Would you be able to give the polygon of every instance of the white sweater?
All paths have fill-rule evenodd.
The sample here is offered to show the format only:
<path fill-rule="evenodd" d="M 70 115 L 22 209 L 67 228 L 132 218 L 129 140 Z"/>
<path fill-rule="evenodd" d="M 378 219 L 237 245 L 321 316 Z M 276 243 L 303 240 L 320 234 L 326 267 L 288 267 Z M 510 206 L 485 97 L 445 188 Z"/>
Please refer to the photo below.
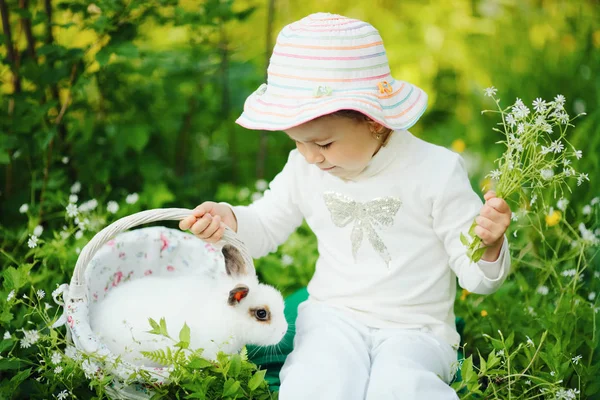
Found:
<path fill-rule="evenodd" d="M 360 176 L 350 181 L 342 180 L 307 163 L 297 150 L 291 151 L 288 161 L 281 172 L 274 178 L 264 196 L 249 206 L 233 206 L 238 223 L 238 233 L 253 257 L 258 258 L 276 250 L 305 219 L 317 237 L 319 256 L 314 275 L 307 288 L 311 299 L 338 307 L 371 327 L 379 328 L 388 327 L 429 329 L 454 347 L 459 343 L 453 308 L 456 291 L 456 276 L 462 287 L 473 293 L 486 294 L 494 292 L 505 280 L 510 268 L 510 259 L 506 237 L 498 261 L 471 263 L 460 240 L 460 232 L 466 233 L 483 204 L 471 187 L 462 158 L 449 150 L 420 140 L 407 131 L 395 131 L 387 146 L 380 149 Z"/>

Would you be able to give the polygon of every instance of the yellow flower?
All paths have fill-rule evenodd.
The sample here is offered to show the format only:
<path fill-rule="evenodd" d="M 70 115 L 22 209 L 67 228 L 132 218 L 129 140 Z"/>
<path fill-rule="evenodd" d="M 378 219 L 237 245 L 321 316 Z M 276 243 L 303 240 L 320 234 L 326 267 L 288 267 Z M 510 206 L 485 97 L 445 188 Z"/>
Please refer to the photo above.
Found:
<path fill-rule="evenodd" d="M 482 309 L 481 314 L 482 317 L 486 317 L 488 314 L 489 313 L 485 310 L 483 310 Z"/>
<path fill-rule="evenodd" d="M 462 301 L 466 300 L 466 297 L 471 293 L 468 290 L 464 289 L 462 289 L 462 294 L 461 292 L 460 300 Z"/>
<path fill-rule="evenodd" d="M 457 139 L 453 141 L 451 145 L 452 150 L 458 153 L 462 153 L 465 150 L 466 146 L 465 142 L 461 139 Z"/>
<path fill-rule="evenodd" d="M 547 215 L 546 216 L 545 218 L 547 226 L 551 227 L 557 225 L 561 219 L 561 213 L 558 211 L 554 210 L 551 214 Z"/>

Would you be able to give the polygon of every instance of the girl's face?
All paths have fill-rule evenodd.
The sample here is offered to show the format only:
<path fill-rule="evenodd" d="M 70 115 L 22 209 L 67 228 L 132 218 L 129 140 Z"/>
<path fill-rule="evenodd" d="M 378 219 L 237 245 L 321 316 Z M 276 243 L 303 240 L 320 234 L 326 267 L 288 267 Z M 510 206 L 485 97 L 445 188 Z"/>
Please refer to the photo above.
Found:
<path fill-rule="evenodd" d="M 309 164 L 314 164 L 322 170 L 342 179 L 351 179 L 359 175 L 367 166 L 372 158 L 381 146 L 381 141 L 374 138 L 367 121 L 358 121 L 348 118 L 336 116 L 326 116 L 286 130 L 285 133 L 295 142 L 298 149 Z"/>

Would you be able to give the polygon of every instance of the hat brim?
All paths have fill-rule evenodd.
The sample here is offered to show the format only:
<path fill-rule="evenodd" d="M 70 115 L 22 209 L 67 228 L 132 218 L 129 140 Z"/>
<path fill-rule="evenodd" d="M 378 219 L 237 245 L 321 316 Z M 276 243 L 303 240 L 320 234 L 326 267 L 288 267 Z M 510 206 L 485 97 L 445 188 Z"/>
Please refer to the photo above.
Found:
<path fill-rule="evenodd" d="M 279 131 L 289 129 L 325 115 L 341 110 L 354 110 L 364 114 L 373 120 L 393 130 L 407 129 L 415 124 L 427 108 L 427 94 L 421 89 L 407 82 L 394 80 L 390 85 L 391 89 L 389 93 L 375 89 L 371 90 L 334 90 L 331 94 L 317 97 L 308 92 L 305 96 L 289 95 L 281 90 L 267 90 L 263 93 L 255 92 L 247 98 L 242 115 L 235 121 L 240 125 L 249 129 L 258 130 Z"/>

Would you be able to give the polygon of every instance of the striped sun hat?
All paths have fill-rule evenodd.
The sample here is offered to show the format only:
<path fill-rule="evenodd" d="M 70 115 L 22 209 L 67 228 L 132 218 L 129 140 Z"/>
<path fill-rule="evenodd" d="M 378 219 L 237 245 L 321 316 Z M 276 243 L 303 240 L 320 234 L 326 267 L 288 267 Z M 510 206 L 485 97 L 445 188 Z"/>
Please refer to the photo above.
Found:
<path fill-rule="evenodd" d="M 356 110 L 385 126 L 395 130 L 406 129 L 414 125 L 427 107 L 427 93 L 409 82 L 397 80 L 392 77 L 382 39 L 378 32 L 372 25 L 362 21 L 328 13 L 316 13 L 308 16 L 283 28 L 279 35 L 270 60 L 267 83 L 262 85 L 246 99 L 242 115 L 235 121 L 242 126 L 251 129 L 276 131 L 283 130 L 302 124 L 318 117 L 344 109 Z"/>

